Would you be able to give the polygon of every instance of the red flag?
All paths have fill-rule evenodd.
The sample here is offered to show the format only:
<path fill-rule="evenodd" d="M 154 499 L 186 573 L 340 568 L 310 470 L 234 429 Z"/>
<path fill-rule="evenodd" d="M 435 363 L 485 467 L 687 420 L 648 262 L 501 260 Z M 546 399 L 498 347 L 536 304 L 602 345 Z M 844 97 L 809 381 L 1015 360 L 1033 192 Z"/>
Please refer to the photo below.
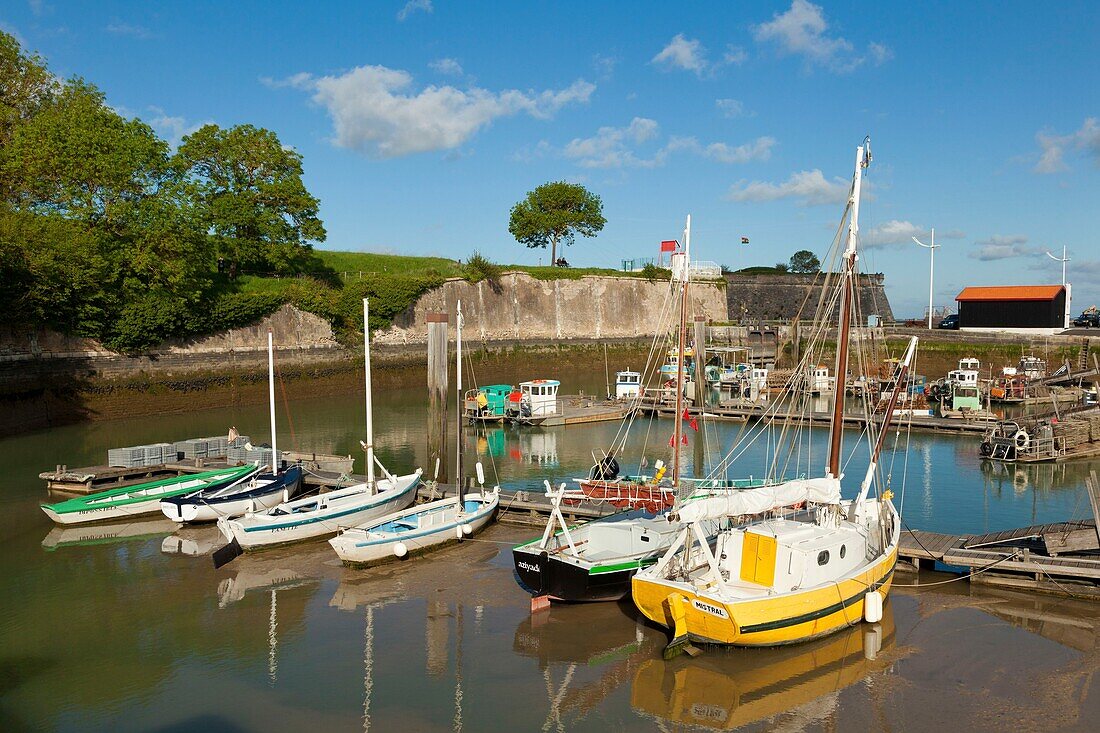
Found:
<path fill-rule="evenodd" d="M 697 432 L 698 430 L 698 423 L 696 419 L 691 416 L 687 408 L 684 408 L 683 419 L 687 421 L 690 427 Z"/>
<path fill-rule="evenodd" d="M 678 242 L 675 240 L 668 240 L 660 242 L 660 252 L 675 252 L 678 247 Z"/>
<path fill-rule="evenodd" d="M 681 441 L 682 445 L 688 445 L 688 438 L 686 433 L 681 434 Z M 670 448 L 675 446 L 675 435 L 671 435 L 669 441 L 669 446 Z"/>
<path fill-rule="evenodd" d="M 688 438 L 686 434 L 682 434 L 682 444 L 687 446 L 688 442 Z"/>

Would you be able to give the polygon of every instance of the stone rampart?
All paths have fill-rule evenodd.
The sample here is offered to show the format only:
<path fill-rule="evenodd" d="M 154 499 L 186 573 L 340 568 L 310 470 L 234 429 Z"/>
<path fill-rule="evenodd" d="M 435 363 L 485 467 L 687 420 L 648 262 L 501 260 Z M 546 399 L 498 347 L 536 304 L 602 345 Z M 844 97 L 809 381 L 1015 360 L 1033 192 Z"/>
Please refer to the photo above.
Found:
<path fill-rule="evenodd" d="M 726 292 L 729 321 L 738 322 L 789 320 L 797 317 L 803 320 L 813 320 L 816 314 L 824 275 L 766 274 L 754 275 L 728 272 L 725 276 L 727 284 Z M 860 312 L 865 316 L 877 315 L 885 322 L 894 321 L 893 314 L 884 287 L 884 276 L 880 274 L 865 274 L 860 276 L 858 291 Z"/>

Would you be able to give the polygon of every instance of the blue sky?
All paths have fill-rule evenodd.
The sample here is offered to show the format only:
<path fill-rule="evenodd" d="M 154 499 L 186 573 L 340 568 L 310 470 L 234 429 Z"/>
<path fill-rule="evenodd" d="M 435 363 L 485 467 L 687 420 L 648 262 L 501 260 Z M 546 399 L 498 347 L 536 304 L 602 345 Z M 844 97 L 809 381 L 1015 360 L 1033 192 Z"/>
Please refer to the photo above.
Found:
<path fill-rule="evenodd" d="M 921 314 L 927 299 L 928 254 L 909 240 L 937 229 L 936 304 L 949 303 L 964 285 L 1058 282 L 1061 268 L 1042 253 L 1068 247 L 1076 310 L 1100 301 L 1100 71 L 1094 40 L 1100 36 L 1100 3 L 971 2 L 873 3 L 836 2 L 516 3 L 428 0 L 301 4 L 276 2 L 90 3 L 9 0 L 0 10 L 0 26 L 46 57 L 55 74 L 83 76 L 101 87 L 114 107 L 145 120 L 172 141 L 203 123 L 265 125 L 304 155 L 307 187 L 321 199 L 329 248 L 465 257 L 476 249 L 498 261 L 535 264 L 547 252 L 522 248 L 507 232 L 508 211 L 528 190 L 549 179 L 579 181 L 602 196 L 608 225 L 596 239 L 581 239 L 565 253 L 574 265 L 616 266 L 621 258 L 654 255 L 660 240 L 679 236 L 685 214 L 692 213 L 695 257 L 735 266 L 776 263 L 802 247 L 824 254 L 838 220 L 857 145 L 869 133 L 875 157 L 861 219 L 866 271 L 883 271 L 897 316 Z"/>

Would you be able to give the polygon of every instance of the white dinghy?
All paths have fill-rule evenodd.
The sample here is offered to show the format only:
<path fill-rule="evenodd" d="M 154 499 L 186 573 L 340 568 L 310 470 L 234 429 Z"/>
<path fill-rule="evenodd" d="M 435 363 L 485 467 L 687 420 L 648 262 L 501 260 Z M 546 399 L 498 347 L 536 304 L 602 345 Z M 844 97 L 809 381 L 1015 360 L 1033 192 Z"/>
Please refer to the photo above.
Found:
<path fill-rule="evenodd" d="M 364 297 L 365 400 L 366 404 L 366 441 L 367 481 L 326 493 L 283 502 L 265 511 L 251 512 L 236 519 L 219 520 L 219 528 L 228 541 L 245 550 L 318 538 L 333 534 L 343 527 L 355 526 L 409 507 L 415 501 L 422 471 L 400 476 L 392 475 L 375 456 L 373 442 L 373 419 L 368 316 L 369 302 Z M 385 475 L 383 479 L 375 480 L 375 466 Z"/>
<path fill-rule="evenodd" d="M 457 495 L 430 502 L 380 518 L 373 522 L 344 530 L 328 541 L 344 564 L 359 566 L 374 564 L 432 550 L 475 534 L 494 519 L 499 505 L 499 486 L 487 492 L 484 487 L 484 472 L 480 462 L 476 467 L 481 491 L 466 495 L 463 484 L 461 433 L 462 423 L 462 380 L 461 301 L 456 313 L 457 347 L 458 440 L 456 465 Z"/>

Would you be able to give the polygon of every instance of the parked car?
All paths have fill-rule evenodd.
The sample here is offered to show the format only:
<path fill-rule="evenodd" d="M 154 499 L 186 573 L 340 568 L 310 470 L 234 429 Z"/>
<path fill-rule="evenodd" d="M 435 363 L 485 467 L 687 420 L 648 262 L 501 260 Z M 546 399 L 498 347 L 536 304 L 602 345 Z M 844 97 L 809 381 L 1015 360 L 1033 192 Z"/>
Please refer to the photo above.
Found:
<path fill-rule="evenodd" d="M 1075 327 L 1082 327 L 1087 328 L 1100 327 L 1100 313 L 1083 313 L 1072 321 L 1072 325 Z"/>
<path fill-rule="evenodd" d="M 939 322 L 938 327 L 940 329 L 956 330 L 960 327 L 958 314 L 952 314 L 946 316 Z"/>

